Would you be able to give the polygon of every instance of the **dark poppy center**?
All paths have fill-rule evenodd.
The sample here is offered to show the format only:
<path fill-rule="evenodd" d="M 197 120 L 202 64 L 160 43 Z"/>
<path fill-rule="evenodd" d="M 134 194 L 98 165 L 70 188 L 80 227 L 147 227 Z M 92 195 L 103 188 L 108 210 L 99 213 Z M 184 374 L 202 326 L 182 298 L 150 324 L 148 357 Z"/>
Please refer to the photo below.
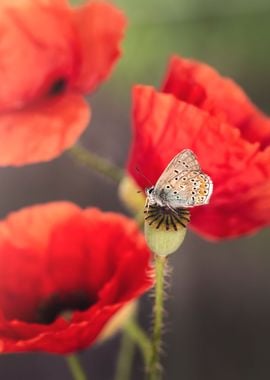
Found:
<path fill-rule="evenodd" d="M 50 96 L 59 95 L 63 93 L 66 90 L 68 82 L 67 81 L 65 78 L 57 78 L 52 84 L 49 90 L 49 94 Z"/>
<path fill-rule="evenodd" d="M 49 324 L 53 322 L 60 315 L 64 316 L 73 311 L 83 311 L 88 309 L 92 305 L 97 301 L 92 297 L 92 298 L 85 292 L 81 291 L 77 291 L 69 294 L 61 295 L 57 294 L 53 294 L 50 298 L 42 301 L 39 306 L 37 311 L 37 315 L 34 322 L 44 324 Z"/>

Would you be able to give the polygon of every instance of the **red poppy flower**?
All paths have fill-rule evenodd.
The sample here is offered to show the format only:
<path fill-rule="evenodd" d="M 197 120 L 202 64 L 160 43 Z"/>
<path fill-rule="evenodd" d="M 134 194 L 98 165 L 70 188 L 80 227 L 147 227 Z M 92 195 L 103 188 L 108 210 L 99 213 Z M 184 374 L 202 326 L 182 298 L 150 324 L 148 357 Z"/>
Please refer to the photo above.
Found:
<path fill-rule="evenodd" d="M 149 262 L 150 254 L 143 237 L 134 222 L 123 216 L 113 213 L 104 213 L 96 209 L 82 210 L 69 202 L 59 202 L 27 208 L 12 214 L 0 224 L 0 352 L 31 351 L 44 351 L 58 353 L 67 353 L 84 348 L 95 341 L 105 325 L 116 312 L 147 290 L 152 282 L 149 276 Z M 68 320 L 64 318 L 64 312 L 71 312 Z"/>
<path fill-rule="evenodd" d="M 119 44 L 122 37 L 125 21 L 123 14 L 111 5 L 101 2 L 89 2 L 77 8 L 71 8 L 66 0 L 37 0 L 13 1 L 3 0 L 0 5 L 0 27 L 1 31 L 0 52 L 0 78 L 1 82 L 0 95 L 0 165 L 19 165 L 52 159 L 74 143 L 86 127 L 90 117 L 89 107 L 84 99 L 83 95 L 93 91 L 109 74 L 120 53 Z"/>
<path fill-rule="evenodd" d="M 214 191 L 209 205 L 192 208 L 191 227 L 203 236 L 212 239 L 229 238 L 251 233 L 270 223 L 270 120 L 252 104 L 245 94 L 233 81 L 223 78 L 209 66 L 197 62 L 174 57 L 171 62 L 162 92 L 156 92 L 152 87 L 138 86 L 134 88 L 134 139 L 128 165 L 128 170 L 142 188 L 145 187 L 145 181 L 135 168 L 138 166 L 146 177 L 154 184 L 173 156 L 183 149 L 190 148 L 195 152 L 203 170 L 212 177 L 214 185 Z"/>

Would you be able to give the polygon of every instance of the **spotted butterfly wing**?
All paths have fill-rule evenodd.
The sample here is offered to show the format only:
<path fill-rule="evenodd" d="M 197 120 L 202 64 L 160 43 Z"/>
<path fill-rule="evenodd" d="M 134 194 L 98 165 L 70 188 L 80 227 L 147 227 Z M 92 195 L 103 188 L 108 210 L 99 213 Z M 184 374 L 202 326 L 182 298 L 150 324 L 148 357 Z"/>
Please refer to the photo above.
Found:
<path fill-rule="evenodd" d="M 207 204 L 212 193 L 213 185 L 210 177 L 202 172 L 196 157 L 192 151 L 188 149 L 185 149 L 174 157 L 161 175 L 154 188 L 155 197 L 161 201 L 164 204 L 171 208 L 190 207 Z"/>

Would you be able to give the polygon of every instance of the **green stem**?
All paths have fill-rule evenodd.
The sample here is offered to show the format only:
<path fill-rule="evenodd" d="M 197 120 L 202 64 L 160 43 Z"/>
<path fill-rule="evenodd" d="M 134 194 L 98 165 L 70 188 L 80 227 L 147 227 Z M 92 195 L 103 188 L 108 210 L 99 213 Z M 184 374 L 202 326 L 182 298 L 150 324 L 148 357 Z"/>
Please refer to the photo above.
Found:
<path fill-rule="evenodd" d="M 145 365 L 147 367 L 149 366 L 151 355 L 151 342 L 146 334 L 143 330 L 136 322 L 136 321 L 131 319 L 124 327 L 124 330 L 130 337 L 136 343 L 140 350 L 144 359 Z"/>
<path fill-rule="evenodd" d="M 110 161 L 103 158 L 79 145 L 75 145 L 68 151 L 73 158 L 75 160 L 81 164 L 88 167 L 93 170 L 100 174 L 101 174 L 117 183 L 122 179 L 124 174 L 123 170 L 118 167 L 110 162 Z"/>
<path fill-rule="evenodd" d="M 79 359 L 77 355 L 73 354 L 66 357 L 67 362 L 71 372 L 74 380 L 87 380 L 87 378 L 86 374 L 83 369 L 80 363 Z"/>
<path fill-rule="evenodd" d="M 135 347 L 134 342 L 126 331 L 123 331 L 122 334 L 120 350 L 118 354 L 117 364 L 116 367 L 115 380 L 129 380 L 131 375 L 132 365 L 135 349 Z"/>
<path fill-rule="evenodd" d="M 150 361 L 148 369 L 148 373 L 147 380 L 156 380 L 160 379 L 161 374 L 160 361 L 161 337 L 162 334 L 163 318 L 164 288 L 164 276 L 166 261 L 166 257 L 155 255 L 155 271 L 156 275 L 155 292 L 155 300 L 153 312 L 154 314 L 154 319 L 152 339 L 152 349 Z"/>
<path fill-rule="evenodd" d="M 151 352 L 151 343 L 145 332 L 141 328 L 136 321 L 136 314 L 123 326 L 123 330 L 121 344 L 116 370 L 115 380 L 129 380 L 131 375 L 132 364 L 135 350 L 135 342 L 141 351 L 146 367 L 150 364 L 149 363 Z"/>

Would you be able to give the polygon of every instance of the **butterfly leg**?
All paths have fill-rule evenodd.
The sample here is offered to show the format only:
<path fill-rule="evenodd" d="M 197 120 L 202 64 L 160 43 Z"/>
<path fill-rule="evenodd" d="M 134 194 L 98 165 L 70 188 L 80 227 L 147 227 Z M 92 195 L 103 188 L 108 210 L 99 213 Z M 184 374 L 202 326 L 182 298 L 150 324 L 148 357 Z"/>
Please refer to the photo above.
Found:
<path fill-rule="evenodd" d="M 147 214 L 148 214 L 149 210 L 149 200 L 147 196 L 144 208 L 145 209 Z"/>

